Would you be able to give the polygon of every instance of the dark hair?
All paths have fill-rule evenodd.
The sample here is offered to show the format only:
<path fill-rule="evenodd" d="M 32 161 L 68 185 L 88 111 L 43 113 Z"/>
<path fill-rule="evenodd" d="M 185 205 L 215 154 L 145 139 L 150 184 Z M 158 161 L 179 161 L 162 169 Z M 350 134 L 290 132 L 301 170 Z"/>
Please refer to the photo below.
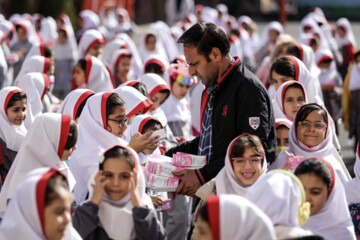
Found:
<path fill-rule="evenodd" d="M 280 57 L 275 60 L 271 67 L 270 74 L 270 78 L 272 78 L 272 72 L 274 71 L 279 74 L 282 75 L 290 77 L 292 77 L 294 80 L 296 76 L 296 72 L 295 67 L 291 59 L 287 57 Z"/>
<path fill-rule="evenodd" d="M 6 105 L 6 109 L 10 108 L 11 107 L 15 104 L 16 101 L 21 101 L 25 99 L 26 101 L 27 97 L 26 94 L 23 92 L 16 92 L 18 93 L 14 93 L 12 97 L 10 99 L 7 106 Z"/>
<path fill-rule="evenodd" d="M 112 93 L 108 98 L 106 102 L 106 119 L 108 119 L 109 115 L 111 115 L 114 111 L 115 107 L 120 106 L 125 106 L 125 101 L 116 93 Z"/>
<path fill-rule="evenodd" d="M 332 59 L 326 59 L 322 61 L 318 64 L 324 63 L 327 64 L 329 64 L 334 60 Z"/>
<path fill-rule="evenodd" d="M 47 45 L 44 45 L 44 49 L 45 57 L 50 58 L 53 56 L 53 52 L 51 48 Z"/>
<path fill-rule="evenodd" d="M 63 34 L 65 35 L 65 37 L 69 37 L 67 36 L 67 32 L 63 29 L 59 29 L 58 32 L 59 36 L 61 32 Z"/>
<path fill-rule="evenodd" d="M 139 83 L 135 83 L 132 87 L 139 91 L 142 94 L 146 97 L 149 98 L 149 95 L 147 91 L 146 86 L 141 82 L 137 82 Z"/>
<path fill-rule="evenodd" d="M 158 92 L 167 94 L 167 96 L 164 101 L 170 96 L 170 90 L 166 89 L 162 89 L 164 90 L 161 90 Z"/>
<path fill-rule="evenodd" d="M 261 140 L 256 136 L 252 135 L 242 135 L 235 140 L 231 149 L 230 157 L 236 157 L 243 156 L 245 149 L 250 148 L 256 153 L 254 154 L 264 157 L 265 155 L 264 150 L 261 144 Z"/>
<path fill-rule="evenodd" d="M 286 88 L 284 95 L 286 94 L 287 90 L 293 88 L 300 89 L 304 94 L 305 97 L 305 90 L 299 82 L 295 82 L 293 83 L 289 86 Z"/>
<path fill-rule="evenodd" d="M 198 217 L 201 217 L 201 219 L 208 223 L 209 223 L 209 220 L 207 207 L 207 203 L 205 201 L 204 205 L 201 206 L 196 217 L 196 221 Z"/>
<path fill-rule="evenodd" d="M 191 44 L 197 47 L 197 52 L 202 55 L 206 57 L 207 61 L 210 62 L 209 55 L 214 47 L 219 49 L 222 55 L 227 55 L 230 51 L 230 43 L 228 38 L 225 32 L 221 28 L 216 25 L 212 23 L 197 23 L 181 35 L 177 42 L 185 44 Z"/>
<path fill-rule="evenodd" d="M 79 60 L 78 63 L 78 64 L 83 71 L 86 71 L 86 60 L 87 59 L 83 58 Z"/>
<path fill-rule="evenodd" d="M 77 141 L 77 126 L 75 121 L 71 120 L 70 125 L 69 133 L 66 144 L 64 149 L 67 150 L 68 150 L 74 147 Z"/>
<path fill-rule="evenodd" d="M 292 55 L 298 58 L 298 59 L 302 59 L 301 58 L 300 50 L 296 44 L 290 43 L 287 48 L 286 50 L 286 54 Z"/>
<path fill-rule="evenodd" d="M 164 70 L 163 70 L 162 66 L 161 66 L 158 64 L 153 62 L 148 64 L 145 67 L 145 73 L 152 73 L 159 74 L 163 75 L 164 74 Z"/>
<path fill-rule="evenodd" d="M 19 25 L 15 25 L 16 32 L 17 31 L 21 28 L 25 30 L 26 32 L 26 30 L 23 26 Z"/>
<path fill-rule="evenodd" d="M 326 185 L 329 192 L 332 180 L 332 175 L 330 170 L 328 166 L 322 161 L 318 159 L 314 158 L 309 158 L 300 163 L 295 170 L 294 174 L 297 176 L 304 174 L 311 174 L 319 177 Z"/>
<path fill-rule="evenodd" d="M 93 95 L 95 94 L 92 94 L 90 95 L 82 101 L 78 108 L 77 112 L 76 113 L 75 120 L 76 118 L 77 120 L 78 116 L 79 118 L 85 105 L 88 99 Z"/>
<path fill-rule="evenodd" d="M 63 188 L 68 191 L 69 191 L 69 188 L 68 183 L 64 176 L 58 174 L 51 177 L 50 178 L 47 183 L 45 195 L 45 207 L 46 207 L 52 203 L 55 200 L 60 197 L 58 192 L 59 188 Z"/>
<path fill-rule="evenodd" d="M 163 128 L 161 124 L 158 120 L 152 119 L 150 120 L 144 125 L 141 133 L 143 134 L 147 132 L 147 130 L 151 129 L 152 130 L 158 130 Z"/>
<path fill-rule="evenodd" d="M 101 163 L 99 165 L 100 170 L 103 170 L 104 165 L 107 159 L 112 158 L 122 158 L 128 163 L 132 170 L 133 169 L 135 168 L 135 161 L 131 153 L 126 149 L 122 147 L 118 146 L 115 146 L 105 152 L 104 155 L 104 161 Z"/>
<path fill-rule="evenodd" d="M 308 115 L 312 112 L 314 111 L 318 111 L 323 117 L 326 124 L 328 123 L 328 116 L 326 111 L 320 106 L 314 103 L 310 103 L 312 104 L 306 104 L 302 106 L 301 107 L 298 111 L 294 122 L 295 126 L 301 121 L 305 120 Z"/>

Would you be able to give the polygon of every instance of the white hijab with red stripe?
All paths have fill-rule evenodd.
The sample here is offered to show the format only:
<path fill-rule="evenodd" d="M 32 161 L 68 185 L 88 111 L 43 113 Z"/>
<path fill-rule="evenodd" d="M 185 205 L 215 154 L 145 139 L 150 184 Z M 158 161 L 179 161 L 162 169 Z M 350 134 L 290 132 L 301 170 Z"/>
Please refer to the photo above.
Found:
<path fill-rule="evenodd" d="M 36 116 L 41 115 L 43 108 L 43 102 L 42 102 L 47 91 L 49 86 L 49 80 L 47 75 L 43 73 L 28 73 L 21 78 L 18 83 L 18 87 L 25 91 L 27 98 L 27 116 L 24 122 L 26 128 L 29 129 Z"/>
<path fill-rule="evenodd" d="M 355 177 L 344 185 L 346 195 L 347 199 L 347 202 L 350 206 L 350 203 L 360 203 L 360 144 L 358 143 L 356 154 L 356 160 L 354 165 L 354 169 Z"/>
<path fill-rule="evenodd" d="M 83 101 L 94 94 L 94 92 L 90 90 L 86 89 L 78 89 L 71 91 L 66 97 L 57 112 L 62 114 L 66 114 L 71 115 L 73 120 L 77 119 L 76 118 L 77 112 L 79 107 Z"/>
<path fill-rule="evenodd" d="M 106 66 L 111 65 L 111 61 L 114 53 L 115 51 L 121 49 L 125 49 L 127 48 L 127 44 L 124 40 L 120 39 L 115 39 L 110 42 L 107 43 L 104 47 L 103 51 L 101 55 L 101 60 Z"/>
<path fill-rule="evenodd" d="M 98 43 L 104 44 L 104 40 L 103 36 L 100 31 L 94 29 L 90 29 L 86 31 L 85 31 L 81 38 L 79 42 L 78 51 L 79 59 L 84 58 L 91 47 Z"/>
<path fill-rule="evenodd" d="M 66 164 L 61 159 L 69 134 L 71 120 L 71 116 L 54 113 L 46 113 L 38 117 L 37 117 L 29 130 L 9 171 L 7 177 L 0 194 L 0 213 L 5 210 L 7 201 L 12 198 L 17 187 L 27 173 L 34 169 L 42 167 L 51 167 L 56 168 L 63 172 L 68 178 L 69 184 L 71 191 L 75 184 L 74 179 Z"/>
<path fill-rule="evenodd" d="M 32 46 L 28 53 L 26 54 L 25 61 L 33 56 L 41 56 L 45 57 L 45 47 L 44 43 L 39 43 L 37 44 Z"/>
<path fill-rule="evenodd" d="M 318 79 L 319 77 L 319 82 L 321 85 L 326 84 L 334 84 L 335 87 L 336 82 L 335 82 L 337 77 L 338 79 L 338 74 L 336 66 L 336 62 L 334 61 L 334 57 L 332 53 L 329 49 L 320 49 L 316 51 L 316 64 L 319 66 L 323 61 L 328 60 L 333 60 L 330 65 L 328 69 L 326 69 L 326 71 L 320 73 Z"/>
<path fill-rule="evenodd" d="M 142 59 L 146 59 L 151 55 L 160 55 L 166 57 L 167 57 L 167 55 L 165 49 L 163 45 L 162 40 L 155 30 L 151 29 L 148 29 L 143 36 L 140 45 L 139 49 L 140 55 Z M 149 51 L 146 47 L 146 42 L 147 40 L 151 35 L 155 36 L 156 41 L 155 50 L 153 51 Z"/>
<path fill-rule="evenodd" d="M 17 126 L 12 124 L 8 119 L 6 114 L 6 110 L 9 102 L 12 96 L 16 93 L 21 92 L 26 93 L 19 88 L 15 87 L 6 87 L 0 90 L 0 137 L 5 143 L 7 148 L 13 151 L 17 152 L 19 149 L 27 133 L 26 129 L 23 122 L 21 126 Z"/>
<path fill-rule="evenodd" d="M 336 27 L 342 27 L 345 31 L 345 35 L 342 39 L 337 33 L 336 35 L 336 39 L 339 46 L 339 48 L 340 48 L 349 44 L 353 45 L 353 46 L 356 50 L 357 45 L 355 37 L 352 29 L 351 24 L 348 19 L 343 17 L 343 18 L 338 19 L 336 23 Z"/>
<path fill-rule="evenodd" d="M 90 10 L 87 9 L 82 11 L 79 14 L 80 17 L 83 22 L 83 29 L 90 29 L 99 27 L 100 23 L 100 19 L 96 13 Z"/>
<path fill-rule="evenodd" d="M 45 197 L 47 184 L 50 178 L 57 175 L 62 175 L 56 169 L 45 167 L 36 169 L 27 174 L 25 180 L 19 185 L 14 194 L 14 196 L 10 202 L 0 225 L 0 238 L 4 240 L 17 239 L 30 239 L 37 240 L 46 239 L 45 232 Z M 65 234 L 61 240 L 73 240 L 82 239 L 78 233 L 73 227 L 71 221 L 66 225 Z"/>
<path fill-rule="evenodd" d="M 304 94 L 305 100 L 305 105 L 308 101 L 307 100 L 307 95 L 304 87 L 300 82 L 293 80 L 289 81 L 288 81 L 282 84 L 276 92 L 275 98 L 272 101 L 274 112 L 275 118 L 282 118 L 290 120 L 291 122 L 295 119 L 291 119 L 285 112 L 284 107 L 284 99 L 286 91 L 289 87 L 293 85 L 297 85 L 301 86 Z"/>
<path fill-rule="evenodd" d="M 87 192 L 87 183 L 94 172 L 99 169 L 98 166 L 98 157 L 100 153 L 112 146 L 117 144 L 124 145 L 128 145 L 126 141 L 118 137 L 107 130 L 106 111 L 106 102 L 109 96 L 116 93 L 107 92 L 105 93 L 98 93 L 89 98 L 84 107 L 78 123 L 78 135 L 77 148 L 72 154 L 70 162 L 70 168 L 75 178 L 77 183 L 74 190 L 76 201 L 78 204 L 85 200 Z"/>
<path fill-rule="evenodd" d="M 39 55 L 35 56 L 33 56 L 28 59 L 25 61 L 24 62 L 19 73 L 16 78 L 14 82 L 14 85 L 17 86 L 19 85 L 19 81 L 23 78 L 25 74 L 30 73 L 36 72 L 37 73 L 45 73 L 48 71 L 50 64 L 50 59 Z"/>
<path fill-rule="evenodd" d="M 226 155 L 225 160 L 225 165 L 217 175 L 215 178 L 216 190 L 216 191 L 218 195 L 223 194 L 234 194 L 239 195 L 244 197 L 247 192 L 249 188 L 244 186 L 235 175 L 232 162 L 230 156 L 234 142 L 240 137 L 246 135 L 251 135 L 249 134 L 242 134 L 234 139 L 229 145 Z M 265 175 L 267 170 L 267 164 L 266 159 L 264 154 L 264 159 L 262 160 L 262 164 L 261 173 L 259 177 L 259 179 Z"/>
<path fill-rule="evenodd" d="M 270 219 L 255 205 L 243 197 L 236 195 L 224 194 L 222 195 L 215 195 L 207 197 L 207 209 L 210 228 L 212 232 L 212 236 L 214 240 L 242 239 L 251 240 L 275 240 L 276 238 L 273 225 Z"/>
<path fill-rule="evenodd" d="M 111 64 L 110 64 L 113 77 L 115 78 L 117 74 L 117 67 L 121 59 L 122 58 L 126 56 L 131 56 L 130 59 L 132 63 L 132 57 L 131 52 L 127 49 L 119 49 L 113 52 L 112 53 Z M 132 66 L 132 64 L 130 64 L 130 68 L 128 73 L 126 77 L 127 81 L 134 78 L 134 72 Z M 119 83 L 122 84 L 124 83 Z"/>

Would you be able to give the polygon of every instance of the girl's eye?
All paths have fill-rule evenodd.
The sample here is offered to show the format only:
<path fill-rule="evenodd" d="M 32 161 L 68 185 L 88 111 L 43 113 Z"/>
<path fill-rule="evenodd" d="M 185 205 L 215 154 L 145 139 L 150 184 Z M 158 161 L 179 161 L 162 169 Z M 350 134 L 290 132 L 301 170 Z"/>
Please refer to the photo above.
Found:
<path fill-rule="evenodd" d="M 320 191 L 315 190 L 310 192 L 312 193 L 310 194 L 314 195 L 318 195 L 322 192 Z"/>
<path fill-rule="evenodd" d="M 294 100 L 292 98 L 288 98 L 287 97 L 286 102 L 292 102 Z"/>
<path fill-rule="evenodd" d="M 124 179 L 129 179 L 131 177 L 128 175 L 121 175 L 121 177 L 119 178 L 126 180 Z"/>
<path fill-rule="evenodd" d="M 111 178 L 112 176 L 112 174 L 108 173 L 106 173 L 103 175 L 107 178 Z"/>

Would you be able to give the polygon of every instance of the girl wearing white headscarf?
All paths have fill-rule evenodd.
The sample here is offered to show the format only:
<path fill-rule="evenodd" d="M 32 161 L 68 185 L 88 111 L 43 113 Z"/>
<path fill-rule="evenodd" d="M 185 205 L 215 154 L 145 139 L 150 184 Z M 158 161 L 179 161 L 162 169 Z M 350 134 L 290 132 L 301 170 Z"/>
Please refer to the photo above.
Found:
<path fill-rule="evenodd" d="M 91 56 L 85 56 L 85 58 L 79 60 L 77 66 L 76 64 L 75 70 L 72 81 L 72 90 L 79 88 L 86 88 L 95 92 L 101 92 L 110 91 L 114 89 L 114 87 L 108 70 L 102 62 L 98 58 Z"/>
<path fill-rule="evenodd" d="M 360 144 L 360 140 L 357 147 L 356 156 L 356 158 L 354 166 L 354 171 L 355 177 L 344 185 L 347 201 L 347 202 L 350 206 L 351 203 L 360 203 Z"/>
<path fill-rule="evenodd" d="M 78 56 L 79 58 L 83 58 L 87 55 L 91 55 L 92 56 L 97 57 L 101 54 L 103 45 L 104 45 L 104 40 L 103 36 L 100 31 L 93 29 L 92 29 L 85 31 L 81 38 L 79 42 L 78 51 Z"/>
<path fill-rule="evenodd" d="M 113 239 L 145 239 L 151 237 L 151 239 L 166 239 L 166 233 L 161 224 L 157 219 L 151 200 L 145 193 L 145 179 L 140 166 L 137 154 L 131 149 L 122 145 L 116 145 L 111 147 L 99 156 L 100 161 L 97 163 L 99 171 L 90 180 L 88 186 L 89 192 L 89 196 L 88 200 L 76 209 L 73 218 L 74 226 L 84 239 L 98 239 L 102 240 Z M 113 191 L 121 191 L 120 195 Z"/>
<path fill-rule="evenodd" d="M 302 227 L 303 228 L 309 230 L 314 234 L 322 236 L 324 239 L 331 240 L 345 239 L 352 240 L 356 240 L 354 228 L 346 200 L 344 189 L 336 170 L 331 163 L 321 158 L 310 157 L 299 164 L 295 170 L 295 174 L 300 180 L 304 186 L 306 194 L 306 199 L 311 205 L 309 218 Z"/>
<path fill-rule="evenodd" d="M 287 160 L 287 156 L 290 154 L 297 156 L 303 156 L 304 158 L 315 157 L 320 157 L 328 161 L 333 167 L 339 178 L 341 183 L 345 183 L 351 179 L 350 175 L 342 159 L 335 149 L 332 140 L 332 132 L 329 126 L 329 117 L 325 109 L 316 104 L 306 104 L 301 107 L 296 116 L 293 124 L 290 129 L 289 136 L 289 147 L 286 151 L 282 151 L 278 156 L 275 162 L 270 167 L 270 169 L 281 169 Z M 311 118 L 318 119 L 322 119 L 315 122 L 311 122 Z"/>
<path fill-rule="evenodd" d="M 157 34 L 155 30 L 149 29 L 150 30 L 146 31 L 144 35 L 140 44 L 139 50 L 141 58 L 143 59 L 147 59 L 150 55 L 155 55 L 153 54 L 165 56 L 167 57 L 164 47 L 163 47 L 161 38 L 157 36 Z"/>
<path fill-rule="evenodd" d="M 284 170 L 273 170 L 257 181 L 249 190 L 245 197 L 262 210 L 271 220 L 274 226 L 277 238 L 278 239 L 289 239 L 313 235 L 311 231 L 302 229 L 301 227 L 307 220 L 310 214 L 310 203 L 306 202 L 305 190 L 299 179 L 291 173 Z"/>
<path fill-rule="evenodd" d="M 42 114 L 43 108 L 43 101 L 49 87 L 49 80 L 47 75 L 43 73 L 28 73 L 21 78 L 18 83 L 18 87 L 25 91 L 27 98 L 27 116 L 24 122 L 25 128 L 29 129 L 32 124 L 34 120 L 37 116 Z"/>
<path fill-rule="evenodd" d="M 125 49 L 127 48 L 127 44 L 124 40 L 120 39 L 115 39 L 110 42 L 107 43 L 104 47 L 103 51 L 101 55 L 101 61 L 107 66 L 111 65 L 111 61 L 114 53 L 116 50 Z"/>
<path fill-rule="evenodd" d="M 349 75 L 348 73 L 349 79 L 344 79 L 344 86 L 342 100 L 343 109 L 344 113 L 343 115 L 350 117 L 349 132 L 349 137 L 355 136 L 355 140 L 360 138 L 360 129 L 359 125 L 360 113 L 360 79 L 360 49 L 355 54 L 354 64 L 351 67 L 351 71 Z M 348 87 L 349 91 L 347 91 L 345 86 L 348 82 Z M 347 110 L 345 103 L 351 106 Z M 348 92 L 351 91 L 351 94 Z"/>
<path fill-rule="evenodd" d="M 11 167 L 4 185 L 0 194 L 0 212 L 4 212 L 9 199 L 11 199 L 18 185 L 23 179 L 24 175 L 34 169 L 41 167 L 51 167 L 56 168 L 64 173 L 68 178 L 70 189 L 71 191 L 75 185 L 75 181 L 65 162 L 76 147 L 77 133 L 75 122 L 71 122 L 71 116 L 54 113 L 46 113 L 36 118 L 32 126 L 28 132 Z M 41 150 L 39 150 L 39 146 L 41 146 Z"/>
<path fill-rule="evenodd" d="M 25 180 L 19 185 L 12 199 L 9 204 L 1 223 L 0 228 L 0 238 L 4 240 L 17 239 L 32 239 L 36 240 L 53 238 L 67 240 L 73 240 L 82 239 L 72 225 L 69 210 L 70 210 L 71 198 L 66 178 L 61 172 L 53 168 L 39 168 L 32 171 L 27 175 Z M 50 210 L 57 206 L 62 210 L 55 212 Z"/>
<path fill-rule="evenodd" d="M 18 87 L 20 79 L 24 77 L 27 73 L 35 73 L 33 72 L 40 73 L 47 73 L 49 70 L 51 63 L 50 59 L 42 56 L 36 55 L 38 56 L 33 56 L 26 60 L 25 60 L 23 65 L 21 69 L 14 82 L 14 85 Z"/>
<path fill-rule="evenodd" d="M 0 155 L 1 161 L 0 168 L 1 186 L 4 181 L 14 159 L 26 135 L 27 131 L 24 125 L 23 121 L 26 116 L 26 93 L 19 88 L 15 87 L 6 87 L 0 90 Z"/>
<path fill-rule="evenodd" d="M 80 29 L 76 32 L 76 36 L 77 42 L 79 42 L 83 34 L 86 30 L 92 29 L 96 29 L 98 28 L 100 24 L 100 20 L 97 14 L 90 10 L 86 9 L 87 10 L 83 10 L 79 13 L 80 21 Z"/>
<path fill-rule="evenodd" d="M 200 210 L 196 220 L 195 227 L 192 239 L 196 240 L 201 239 L 225 240 L 229 239 L 248 240 L 275 240 L 276 238 L 273 225 L 270 219 L 255 205 L 243 197 L 235 195 L 216 195 L 214 196 L 209 196 L 205 205 Z"/>
<path fill-rule="evenodd" d="M 42 19 L 41 24 L 41 29 L 39 33 L 39 35 L 44 43 L 45 44 L 49 46 L 53 46 L 58 36 L 56 27 L 57 29 L 56 21 L 50 16 L 47 17 Z"/>
<path fill-rule="evenodd" d="M 119 49 L 112 53 L 112 57 L 110 66 L 111 68 L 113 79 L 115 86 L 116 87 L 127 82 L 128 81 L 133 79 L 134 78 L 133 73 L 134 75 L 132 68 L 132 57 L 131 52 L 127 49 Z"/>
<path fill-rule="evenodd" d="M 66 114 L 71 115 L 73 120 L 77 122 L 79 118 L 83 108 L 88 98 L 95 94 L 93 91 L 86 89 L 78 89 L 71 91 L 65 98 L 57 112 L 62 114 Z"/>

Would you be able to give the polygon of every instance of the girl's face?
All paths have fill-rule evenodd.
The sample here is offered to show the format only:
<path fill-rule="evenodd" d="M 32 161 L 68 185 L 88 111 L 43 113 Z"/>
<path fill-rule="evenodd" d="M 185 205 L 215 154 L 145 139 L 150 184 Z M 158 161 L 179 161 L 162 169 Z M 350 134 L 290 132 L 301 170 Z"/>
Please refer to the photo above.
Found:
<path fill-rule="evenodd" d="M 284 146 L 289 147 L 289 129 L 286 127 L 280 127 L 276 129 L 277 142 L 277 146 Z"/>
<path fill-rule="evenodd" d="M 108 196 L 112 200 L 116 201 L 122 199 L 130 190 L 130 180 L 132 171 L 131 166 L 127 163 L 125 159 L 121 158 L 122 157 L 118 158 L 108 158 L 105 162 L 103 168 L 104 175 L 108 181 L 105 187 L 105 191 Z"/>
<path fill-rule="evenodd" d="M 211 230 L 210 225 L 199 216 L 198 216 L 196 221 L 195 226 L 194 232 L 192 236 L 192 240 L 213 240 L 213 238 Z"/>
<path fill-rule="evenodd" d="M 66 44 L 67 40 L 67 36 L 64 31 L 59 31 L 58 36 L 58 43 L 64 45 L 62 44 Z"/>
<path fill-rule="evenodd" d="M 86 81 L 85 71 L 81 68 L 79 64 L 77 64 L 75 68 L 74 79 L 77 86 L 81 85 L 82 83 Z"/>
<path fill-rule="evenodd" d="M 127 118 L 126 114 L 126 110 L 125 106 L 116 106 L 114 109 L 113 113 L 108 116 L 107 121 L 107 130 L 115 135 L 120 138 L 124 137 L 123 136 L 123 134 L 127 127 L 127 123 L 126 122 L 124 123 L 125 119 Z M 122 124 L 125 124 L 122 127 L 121 126 Z M 122 121 L 121 122 L 121 123 L 118 122 Z"/>
<path fill-rule="evenodd" d="M 45 226 L 44 226 L 46 237 L 46 239 L 51 240 L 58 240 L 62 239 L 65 233 L 65 230 L 68 224 L 71 220 L 70 209 L 71 203 L 71 199 L 70 192 L 62 187 L 58 187 L 58 193 L 59 197 L 52 201 L 51 204 L 45 207 L 44 218 L 44 222 Z"/>
<path fill-rule="evenodd" d="M 337 33 L 340 38 L 344 38 L 346 34 L 346 32 L 342 29 L 344 28 L 338 27 L 336 30 Z"/>
<path fill-rule="evenodd" d="M 103 44 L 101 43 L 97 43 L 95 44 L 88 50 L 87 54 L 91 56 L 97 57 L 102 53 L 103 49 Z"/>
<path fill-rule="evenodd" d="M 131 58 L 129 57 L 122 57 L 119 61 L 116 67 L 116 72 L 117 76 L 121 76 L 123 78 L 127 78 L 127 74 L 129 73 L 131 65 Z"/>
<path fill-rule="evenodd" d="M 154 111 L 164 102 L 168 95 L 167 93 L 157 92 L 157 93 L 153 95 L 150 99 L 151 100 L 153 104 L 151 108 L 150 107 L 150 112 L 153 112 Z"/>
<path fill-rule="evenodd" d="M 279 35 L 279 32 L 278 32 L 274 30 L 270 30 L 269 33 L 269 40 L 271 43 L 275 43 Z"/>
<path fill-rule="evenodd" d="M 157 143 L 155 143 L 150 147 L 147 148 L 143 150 L 143 153 L 146 155 L 151 155 L 156 149 L 159 145 L 158 141 Z M 142 133 L 145 134 L 150 131 L 154 131 L 159 130 L 161 129 L 160 125 L 159 127 L 155 126 L 156 127 L 151 127 L 148 129 L 146 129 L 148 130 Z"/>
<path fill-rule="evenodd" d="M 313 147 L 319 145 L 325 138 L 327 127 L 324 119 L 322 115 L 317 111 L 312 111 L 305 119 L 305 120 L 299 122 L 296 127 L 296 133 L 298 140 L 304 144 L 308 147 Z"/>
<path fill-rule="evenodd" d="M 10 123 L 14 125 L 19 126 L 22 124 L 26 117 L 26 107 L 27 101 L 28 100 L 25 99 L 21 100 L 15 101 L 14 105 L 8 108 L 7 107 L 6 114 L 8 119 Z"/>
<path fill-rule="evenodd" d="M 300 174 L 302 175 L 298 175 L 298 177 L 302 183 L 304 187 L 306 195 L 306 201 L 308 201 L 311 205 L 310 212 L 310 216 L 312 216 L 318 213 L 324 206 L 327 200 L 328 194 L 328 189 L 326 184 L 322 179 L 317 176 L 313 174 Z"/>
<path fill-rule="evenodd" d="M 251 159 L 245 160 L 241 159 L 238 157 L 233 157 L 232 160 L 233 167 L 234 173 L 237 178 L 242 184 L 246 186 L 250 186 L 260 177 L 261 173 L 261 160 Z M 242 157 L 244 158 L 257 157 L 258 157 L 252 148 L 246 148 Z"/>
<path fill-rule="evenodd" d="M 67 161 L 71 155 L 74 150 L 76 149 L 76 144 L 75 146 L 69 149 L 64 149 L 61 159 L 61 161 Z"/>
<path fill-rule="evenodd" d="M 151 35 L 152 36 L 148 36 L 146 42 L 146 49 L 151 52 L 151 51 L 155 51 L 156 45 L 156 39 L 155 37 Z"/>
<path fill-rule="evenodd" d="M 275 89 L 275 90 L 279 90 L 278 89 L 282 84 L 286 82 L 295 79 L 292 77 L 279 74 L 274 70 L 271 73 L 271 79 L 274 85 Z"/>
<path fill-rule="evenodd" d="M 187 94 L 189 91 L 190 87 L 189 85 L 185 85 L 176 81 L 174 81 L 172 85 L 172 92 L 176 99 L 177 98 L 179 100 L 183 99 Z"/>
<path fill-rule="evenodd" d="M 294 119 L 298 110 L 305 104 L 305 98 L 304 94 L 302 90 L 298 88 L 291 87 L 286 90 L 283 101 L 284 109 L 284 113 L 289 117 L 292 119 Z"/>
<path fill-rule="evenodd" d="M 16 32 L 17 34 L 18 41 L 22 43 L 26 41 L 27 39 L 27 35 L 26 31 L 23 27 L 19 27 Z"/>

